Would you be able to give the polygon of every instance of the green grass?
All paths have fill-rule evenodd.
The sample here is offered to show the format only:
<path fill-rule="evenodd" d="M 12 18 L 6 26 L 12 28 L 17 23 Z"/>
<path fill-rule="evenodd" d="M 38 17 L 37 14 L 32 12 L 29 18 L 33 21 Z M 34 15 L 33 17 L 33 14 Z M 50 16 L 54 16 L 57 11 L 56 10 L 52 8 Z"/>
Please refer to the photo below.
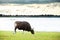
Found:
<path fill-rule="evenodd" d="M 25 33 L 21 32 L 18 32 L 15 34 L 14 35 L 12 31 L 0 31 L 0 40 L 60 40 L 60 32 L 35 32 L 35 34 L 33 35 L 29 32 L 23 32 Z"/>

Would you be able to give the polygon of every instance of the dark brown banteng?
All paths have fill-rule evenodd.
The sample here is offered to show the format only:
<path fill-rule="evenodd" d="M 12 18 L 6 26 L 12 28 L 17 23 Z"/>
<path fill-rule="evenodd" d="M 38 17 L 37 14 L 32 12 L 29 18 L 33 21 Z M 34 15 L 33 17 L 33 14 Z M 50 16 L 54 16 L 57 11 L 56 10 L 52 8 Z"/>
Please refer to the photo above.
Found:
<path fill-rule="evenodd" d="M 15 30 L 14 28 L 16 34 L 16 29 L 23 30 L 24 31 L 28 31 L 32 33 L 33 34 L 34 34 L 34 30 L 33 30 L 28 22 L 24 21 L 17 21 L 15 22 L 16 26 L 15 24 Z"/>

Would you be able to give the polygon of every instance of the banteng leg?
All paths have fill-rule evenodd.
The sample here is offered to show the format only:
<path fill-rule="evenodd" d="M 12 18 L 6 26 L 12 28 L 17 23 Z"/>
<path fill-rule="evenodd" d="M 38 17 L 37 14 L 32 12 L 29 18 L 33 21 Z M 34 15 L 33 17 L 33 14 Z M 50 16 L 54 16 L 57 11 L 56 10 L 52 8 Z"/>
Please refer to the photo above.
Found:
<path fill-rule="evenodd" d="M 15 27 L 14 32 L 15 35 L 16 31 L 17 27 Z"/>
<path fill-rule="evenodd" d="M 24 34 L 24 29 L 23 32 L 22 34 Z"/>

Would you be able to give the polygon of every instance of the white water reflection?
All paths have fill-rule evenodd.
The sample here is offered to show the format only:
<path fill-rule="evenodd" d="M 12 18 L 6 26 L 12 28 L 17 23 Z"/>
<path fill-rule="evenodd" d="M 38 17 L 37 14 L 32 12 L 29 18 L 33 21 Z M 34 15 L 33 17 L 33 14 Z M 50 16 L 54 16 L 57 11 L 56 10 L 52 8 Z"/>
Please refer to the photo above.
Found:
<path fill-rule="evenodd" d="M 19 17 L 21 18 L 0 18 L 0 30 L 7 31 L 13 31 L 14 29 L 14 22 L 18 20 L 19 21 L 26 21 L 30 23 L 32 28 L 34 28 L 35 31 L 51 31 L 56 32 L 60 32 L 60 18 L 25 18 L 21 17 L 23 18 Z"/>

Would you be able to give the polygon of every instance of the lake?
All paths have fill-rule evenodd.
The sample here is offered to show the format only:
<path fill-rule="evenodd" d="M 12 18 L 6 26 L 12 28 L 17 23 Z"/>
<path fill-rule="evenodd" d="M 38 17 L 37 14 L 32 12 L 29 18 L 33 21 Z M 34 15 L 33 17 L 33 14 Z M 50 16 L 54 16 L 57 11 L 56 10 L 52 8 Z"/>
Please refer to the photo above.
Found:
<path fill-rule="evenodd" d="M 42 31 L 51 32 L 49 31 L 56 32 L 60 32 L 60 18 L 50 18 L 38 17 L 33 17 L 35 18 L 31 17 L 0 17 L 0 30 L 7 31 L 14 31 L 14 22 L 17 21 L 25 21 L 29 22 L 32 28 L 36 31 Z"/>

